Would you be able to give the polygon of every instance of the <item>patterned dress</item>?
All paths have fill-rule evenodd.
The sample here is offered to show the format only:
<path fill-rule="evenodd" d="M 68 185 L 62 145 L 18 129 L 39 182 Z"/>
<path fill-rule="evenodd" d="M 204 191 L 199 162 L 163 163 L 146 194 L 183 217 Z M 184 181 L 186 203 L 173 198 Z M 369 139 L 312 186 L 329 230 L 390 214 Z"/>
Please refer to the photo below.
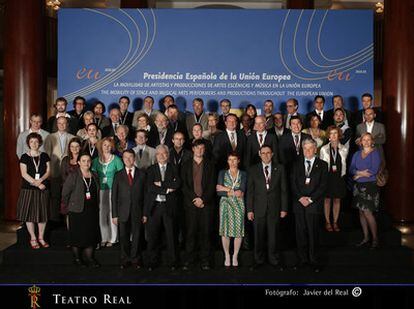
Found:
<path fill-rule="evenodd" d="M 220 218 L 219 235 L 227 237 L 244 237 L 244 227 L 245 205 L 244 198 L 228 197 L 226 192 L 218 192 L 221 197 L 219 206 Z M 229 170 L 222 170 L 219 175 L 218 184 L 228 187 L 234 187 L 234 190 L 240 190 L 244 192 L 246 191 L 246 174 L 240 170 L 234 184 Z"/>

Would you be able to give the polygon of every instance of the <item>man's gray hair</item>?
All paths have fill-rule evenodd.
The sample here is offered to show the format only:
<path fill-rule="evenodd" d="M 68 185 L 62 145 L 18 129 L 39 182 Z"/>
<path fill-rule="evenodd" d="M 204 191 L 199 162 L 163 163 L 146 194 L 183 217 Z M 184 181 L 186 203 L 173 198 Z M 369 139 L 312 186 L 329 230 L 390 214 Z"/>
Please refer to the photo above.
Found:
<path fill-rule="evenodd" d="M 301 145 L 302 143 L 302 147 L 303 149 L 304 145 L 308 144 L 312 144 L 316 147 L 314 148 L 317 148 L 317 142 L 312 138 L 306 138 L 302 141 Z"/>
<path fill-rule="evenodd" d="M 166 154 L 169 155 L 169 150 L 168 146 L 164 145 L 165 144 L 161 144 L 159 145 L 155 148 L 156 152 L 157 153 L 162 150 L 164 150 L 168 153 Z"/>

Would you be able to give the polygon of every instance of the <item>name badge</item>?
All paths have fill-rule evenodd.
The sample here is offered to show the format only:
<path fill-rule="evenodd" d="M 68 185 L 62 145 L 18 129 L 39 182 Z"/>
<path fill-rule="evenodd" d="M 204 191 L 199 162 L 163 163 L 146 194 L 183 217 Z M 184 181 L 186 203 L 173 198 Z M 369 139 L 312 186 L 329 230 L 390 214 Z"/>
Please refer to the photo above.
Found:
<path fill-rule="evenodd" d="M 333 172 L 337 172 L 337 166 L 336 165 L 332 165 L 332 170 Z"/>
<path fill-rule="evenodd" d="M 311 178 L 310 177 L 306 177 L 305 181 L 305 185 L 309 185 L 311 181 Z"/>
<path fill-rule="evenodd" d="M 39 180 L 40 178 L 40 173 L 36 173 L 35 176 L 35 180 Z"/>
<path fill-rule="evenodd" d="M 106 184 L 107 182 L 107 177 L 103 177 L 102 182 L 102 183 Z"/>
<path fill-rule="evenodd" d="M 89 200 L 91 199 L 91 195 L 90 192 L 86 192 L 85 196 L 86 194 L 86 199 Z"/>

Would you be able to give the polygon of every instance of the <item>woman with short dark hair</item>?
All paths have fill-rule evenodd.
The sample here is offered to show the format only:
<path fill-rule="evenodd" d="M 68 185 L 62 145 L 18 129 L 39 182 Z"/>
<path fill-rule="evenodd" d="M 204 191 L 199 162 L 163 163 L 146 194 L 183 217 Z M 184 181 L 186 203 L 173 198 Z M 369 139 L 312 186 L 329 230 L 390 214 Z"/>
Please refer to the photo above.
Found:
<path fill-rule="evenodd" d="M 31 238 L 30 245 L 32 249 L 46 248 L 50 246 L 44 239 L 45 228 L 49 217 L 49 185 L 48 180 L 50 171 L 49 156 L 45 153 L 38 150 L 43 142 L 41 135 L 37 133 L 30 133 L 26 139 L 26 143 L 29 148 L 28 152 L 23 154 L 20 159 L 20 171 L 23 179 L 17 205 L 17 220 L 25 223 Z M 38 227 L 38 237 L 36 237 L 35 230 L 35 223 Z"/>

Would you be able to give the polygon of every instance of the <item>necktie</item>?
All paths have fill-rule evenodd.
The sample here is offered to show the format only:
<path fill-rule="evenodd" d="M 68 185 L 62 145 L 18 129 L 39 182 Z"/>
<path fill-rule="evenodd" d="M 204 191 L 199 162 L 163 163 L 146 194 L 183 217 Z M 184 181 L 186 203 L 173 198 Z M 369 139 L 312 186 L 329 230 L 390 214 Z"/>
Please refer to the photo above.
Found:
<path fill-rule="evenodd" d="M 299 135 L 295 134 L 294 137 L 296 151 L 299 156 Z"/>
<path fill-rule="evenodd" d="M 269 189 L 269 167 L 267 164 L 265 167 L 264 173 L 265 172 L 266 188 Z"/>
<path fill-rule="evenodd" d="M 311 169 L 311 162 L 310 160 L 306 160 L 307 165 L 306 176 L 309 177 Z"/>
<path fill-rule="evenodd" d="M 235 140 L 234 132 L 231 132 L 231 138 L 230 138 L 232 149 L 235 150 L 237 146 Z"/>
<path fill-rule="evenodd" d="M 165 176 L 166 166 L 164 165 L 165 166 L 161 166 L 161 180 L 164 181 L 165 180 Z"/>
<path fill-rule="evenodd" d="M 143 149 L 141 149 L 143 148 L 139 149 L 139 158 L 142 159 L 142 157 Z"/>
<path fill-rule="evenodd" d="M 130 186 L 132 186 L 133 180 L 132 173 L 132 169 L 128 169 L 128 181 Z"/>
<path fill-rule="evenodd" d="M 263 141 L 263 134 L 259 134 L 259 144 L 262 145 Z"/>

